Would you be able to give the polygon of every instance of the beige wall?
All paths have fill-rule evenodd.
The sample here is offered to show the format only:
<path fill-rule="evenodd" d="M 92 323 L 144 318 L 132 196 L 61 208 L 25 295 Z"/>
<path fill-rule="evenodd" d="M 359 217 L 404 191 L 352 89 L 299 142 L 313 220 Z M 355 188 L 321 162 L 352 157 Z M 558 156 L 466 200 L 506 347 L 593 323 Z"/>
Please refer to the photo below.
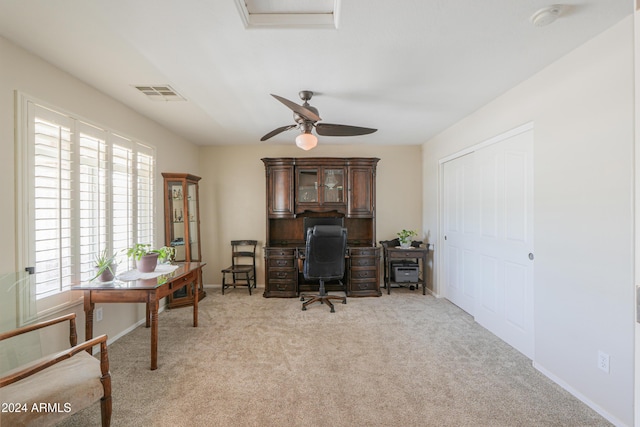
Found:
<path fill-rule="evenodd" d="M 258 284 L 264 284 L 264 275 L 262 247 L 266 233 L 266 193 L 265 170 L 261 158 L 268 157 L 375 157 L 381 158 L 377 168 L 377 216 L 376 241 L 392 238 L 403 228 L 413 229 L 422 235 L 421 174 L 421 146 L 369 146 L 364 144 L 348 145 L 348 138 L 343 138 L 344 144 L 336 145 L 324 144 L 321 137 L 318 147 L 308 152 L 298 149 L 293 142 L 296 133 L 291 132 L 291 145 L 278 145 L 266 143 L 234 147 L 228 146 L 202 147 L 200 151 L 200 168 L 203 173 L 200 185 L 202 226 L 203 258 L 208 264 L 203 271 L 205 284 L 221 284 L 220 270 L 230 264 L 230 239 L 257 239 L 261 247 L 258 258 L 259 267 Z"/>
<path fill-rule="evenodd" d="M 159 184 L 156 189 L 157 204 L 156 241 L 160 244 L 164 244 L 162 182 L 161 171 L 186 171 L 199 174 L 198 147 L 166 130 L 160 125 L 131 110 L 115 100 L 0 37 L 0 143 L 1 157 L 0 180 L 8 185 L 0 185 L 0 200 L 4 201 L 0 214 L 0 233 L 4 247 L 16 248 L 16 213 L 14 180 L 15 176 L 14 123 L 14 91 L 19 91 L 70 113 L 111 129 L 155 147 L 157 156 L 156 175 Z M 143 304 L 115 305 L 104 304 L 104 321 L 95 324 L 94 334 L 106 333 L 113 338 L 143 318 L 144 308 Z M 15 297 L 9 293 L 6 281 L 0 280 L 0 325 L 9 325 L 15 321 Z M 0 274 L 12 273 L 25 267 L 18 264 L 15 251 L 9 250 L 0 259 Z M 84 314 L 80 305 L 64 311 L 74 311 L 78 312 L 79 336 L 83 336 Z M 57 342 L 63 344 L 69 338 L 54 339 L 50 337 L 46 342 Z"/>
<path fill-rule="evenodd" d="M 618 425 L 633 425 L 634 328 L 633 235 L 633 153 L 634 135 L 633 112 L 633 24 L 629 17 L 426 143 L 423 152 L 425 230 L 438 236 L 439 160 L 525 123 L 534 122 L 534 242 L 535 252 L 534 277 L 535 366 Z M 610 371 L 608 375 L 598 370 L 596 361 L 599 349 L 610 355 Z"/>

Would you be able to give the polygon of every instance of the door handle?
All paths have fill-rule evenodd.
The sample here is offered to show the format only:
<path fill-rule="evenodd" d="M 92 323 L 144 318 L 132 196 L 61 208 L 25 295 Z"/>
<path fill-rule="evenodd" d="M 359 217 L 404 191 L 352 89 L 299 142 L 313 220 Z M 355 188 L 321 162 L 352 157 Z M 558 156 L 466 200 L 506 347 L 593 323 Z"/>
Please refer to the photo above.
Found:
<path fill-rule="evenodd" d="M 528 256 L 528 257 L 530 260 L 534 260 L 534 255 L 533 253 L 529 253 Z"/>

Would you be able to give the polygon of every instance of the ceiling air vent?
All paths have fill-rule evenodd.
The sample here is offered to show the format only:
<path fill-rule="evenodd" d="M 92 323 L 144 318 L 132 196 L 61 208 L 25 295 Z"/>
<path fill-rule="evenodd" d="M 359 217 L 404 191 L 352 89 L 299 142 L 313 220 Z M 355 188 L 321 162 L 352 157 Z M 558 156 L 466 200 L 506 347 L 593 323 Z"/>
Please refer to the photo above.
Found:
<path fill-rule="evenodd" d="M 340 4 L 340 0 L 273 0 L 269 1 L 259 0 L 235 0 L 238 9 L 242 20 L 246 28 L 300 28 L 315 29 L 320 28 L 337 29 Z"/>
<path fill-rule="evenodd" d="M 186 99 L 177 93 L 171 86 L 167 85 L 162 85 L 160 86 L 133 86 L 138 90 L 145 95 L 150 99 L 154 101 L 186 101 Z"/>

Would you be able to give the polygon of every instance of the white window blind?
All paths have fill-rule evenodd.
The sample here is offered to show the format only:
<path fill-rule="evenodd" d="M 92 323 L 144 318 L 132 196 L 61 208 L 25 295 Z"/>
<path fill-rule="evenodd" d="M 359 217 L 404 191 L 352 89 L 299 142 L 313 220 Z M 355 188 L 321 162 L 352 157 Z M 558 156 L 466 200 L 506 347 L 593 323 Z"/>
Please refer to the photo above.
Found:
<path fill-rule="evenodd" d="M 23 265 L 34 268 L 29 296 L 36 299 L 36 311 L 40 313 L 70 301 L 70 286 L 74 283 L 90 280 L 94 274 L 95 256 L 105 249 L 110 253 L 123 250 L 137 242 L 154 244 L 154 182 L 155 154 L 153 148 L 114 133 L 108 130 L 47 107 L 27 98 L 22 98 L 26 131 L 22 149 L 22 174 L 28 194 L 20 215 L 24 217 L 21 247 Z M 122 251 L 121 262 L 126 258 Z M 126 262 L 120 268 L 127 269 Z"/>
<path fill-rule="evenodd" d="M 71 235 L 71 121 L 48 110 L 41 110 L 38 115 L 32 118 L 33 128 L 33 219 L 35 252 L 33 260 L 35 269 L 36 294 L 39 299 L 68 288 L 72 280 Z"/>

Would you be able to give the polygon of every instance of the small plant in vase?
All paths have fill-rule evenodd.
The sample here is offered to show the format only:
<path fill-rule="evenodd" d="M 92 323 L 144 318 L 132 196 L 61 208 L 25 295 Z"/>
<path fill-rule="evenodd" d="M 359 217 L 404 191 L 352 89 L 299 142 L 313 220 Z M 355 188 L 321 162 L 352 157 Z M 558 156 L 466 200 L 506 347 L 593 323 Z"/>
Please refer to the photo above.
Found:
<path fill-rule="evenodd" d="M 114 280 L 117 264 L 115 260 L 116 254 L 109 255 L 108 249 L 104 249 L 101 253 L 95 256 L 95 261 L 96 275 L 90 280 L 92 281 L 99 277 L 101 282 L 109 282 Z"/>
<path fill-rule="evenodd" d="M 151 272 L 155 271 L 159 258 L 166 260 L 171 260 L 175 252 L 174 248 L 164 246 L 158 249 L 151 249 L 151 244 L 144 244 L 138 243 L 127 250 L 127 256 L 132 257 L 136 260 L 136 267 L 139 272 Z"/>
<path fill-rule="evenodd" d="M 402 231 L 397 233 L 398 238 L 400 242 L 400 246 L 403 248 L 410 248 L 411 246 L 412 241 L 413 237 L 417 236 L 417 235 L 416 231 L 403 229 Z"/>
<path fill-rule="evenodd" d="M 164 246 L 156 250 L 153 250 L 153 252 L 157 252 L 159 255 L 159 262 L 163 263 L 172 264 L 175 260 L 176 252 L 174 247 L 170 247 Z"/>

